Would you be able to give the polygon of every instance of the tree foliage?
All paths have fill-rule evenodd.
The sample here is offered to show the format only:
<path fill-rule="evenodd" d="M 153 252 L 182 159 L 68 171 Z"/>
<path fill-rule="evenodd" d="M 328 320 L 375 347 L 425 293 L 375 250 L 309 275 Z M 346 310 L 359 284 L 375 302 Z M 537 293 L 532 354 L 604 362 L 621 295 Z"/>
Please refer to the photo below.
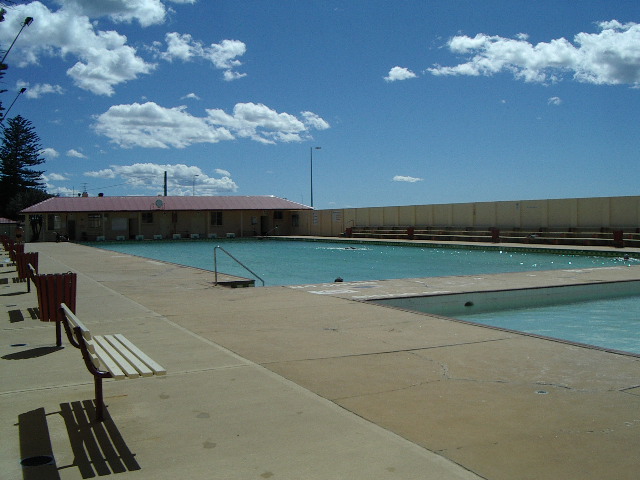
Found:
<path fill-rule="evenodd" d="M 42 149 L 39 138 L 30 122 L 19 115 L 7 120 L 2 135 L 2 144 L 0 148 L 0 216 L 4 216 L 15 219 L 18 211 L 31 205 L 32 198 L 47 198 L 42 179 L 44 171 L 32 169 L 46 161 L 40 155 Z"/>

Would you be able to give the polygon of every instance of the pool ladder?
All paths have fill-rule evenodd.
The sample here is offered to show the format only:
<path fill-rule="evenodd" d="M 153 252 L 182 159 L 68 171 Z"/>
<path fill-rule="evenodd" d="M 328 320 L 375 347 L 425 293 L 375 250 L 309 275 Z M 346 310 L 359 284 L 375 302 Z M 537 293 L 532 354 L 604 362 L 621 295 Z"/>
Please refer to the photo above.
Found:
<path fill-rule="evenodd" d="M 264 280 L 240 261 L 236 258 L 230 253 L 222 247 L 218 245 L 218 246 L 214 247 L 214 264 L 215 280 L 214 284 L 217 285 L 218 283 L 217 257 L 217 250 L 221 250 L 225 253 L 237 263 L 254 276 L 262 282 L 262 286 L 266 285 L 265 284 Z"/>

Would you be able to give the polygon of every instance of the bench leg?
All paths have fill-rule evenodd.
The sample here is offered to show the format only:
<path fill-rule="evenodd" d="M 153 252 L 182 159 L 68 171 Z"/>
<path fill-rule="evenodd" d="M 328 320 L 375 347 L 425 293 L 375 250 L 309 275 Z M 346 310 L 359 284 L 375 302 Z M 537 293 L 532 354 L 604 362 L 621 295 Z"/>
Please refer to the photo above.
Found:
<path fill-rule="evenodd" d="M 56 321 L 56 343 L 57 347 L 62 347 L 62 331 L 61 323 L 60 321 Z"/>
<path fill-rule="evenodd" d="M 101 422 L 104 420 L 104 405 L 102 383 L 102 378 L 96 376 L 94 377 L 95 391 L 96 418 L 96 421 Z"/>

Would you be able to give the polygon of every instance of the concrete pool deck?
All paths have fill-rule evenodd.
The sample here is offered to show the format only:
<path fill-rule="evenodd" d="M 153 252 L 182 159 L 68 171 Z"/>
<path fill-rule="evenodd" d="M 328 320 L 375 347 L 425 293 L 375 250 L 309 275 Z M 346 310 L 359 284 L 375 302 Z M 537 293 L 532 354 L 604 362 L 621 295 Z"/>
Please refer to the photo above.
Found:
<path fill-rule="evenodd" d="M 636 479 L 640 466 L 640 359 L 365 303 L 352 296 L 420 293 L 425 291 L 528 287 L 550 284 L 640 279 L 640 267 L 628 267 L 387 281 L 353 292 L 337 292 L 351 285 L 229 289 L 212 286 L 213 273 L 69 243 L 27 244 L 26 251 L 39 251 L 40 273 L 78 272 L 78 315 L 96 334 L 123 333 L 169 370 L 165 377 L 105 382 L 104 389 L 109 416 L 103 426 L 85 419 L 93 398 L 93 382 L 75 348 L 55 349 L 54 326 L 32 319 L 30 313 L 37 304 L 36 292 L 26 293 L 26 283 L 13 283 L 14 267 L 0 268 L 3 321 L 0 367 L 0 469 L 4 478 L 53 478 L 72 479 L 126 472 L 126 478 L 281 479 L 572 479 Z M 19 461 L 37 445 L 53 454 L 54 465 L 21 468 Z"/>

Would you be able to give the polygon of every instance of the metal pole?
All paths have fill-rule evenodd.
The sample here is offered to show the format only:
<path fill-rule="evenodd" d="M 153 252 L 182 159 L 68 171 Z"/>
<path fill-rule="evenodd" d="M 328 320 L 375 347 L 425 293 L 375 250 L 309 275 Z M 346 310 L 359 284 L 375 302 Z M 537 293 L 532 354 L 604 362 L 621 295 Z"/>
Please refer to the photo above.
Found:
<path fill-rule="evenodd" d="M 15 103 L 20 95 L 24 93 L 27 90 L 24 86 L 18 93 L 9 107 L 6 111 L 5 113 L 0 120 L 0 124 L 2 124 L 12 108 Z"/>
<path fill-rule="evenodd" d="M 11 44 L 1 60 L 0 59 L 0 64 L 4 64 L 4 61 L 15 43 L 25 27 L 25 26 L 29 26 L 33 21 L 33 17 L 26 17 L 22 24 L 22 26 L 18 33 Z"/>
<path fill-rule="evenodd" d="M 320 147 L 310 147 L 310 206 L 312 207 L 314 206 L 313 195 L 313 151 L 314 149 L 318 150 L 322 148 Z"/>
<path fill-rule="evenodd" d="M 310 206 L 313 207 L 313 147 L 311 147 L 310 150 Z"/>

